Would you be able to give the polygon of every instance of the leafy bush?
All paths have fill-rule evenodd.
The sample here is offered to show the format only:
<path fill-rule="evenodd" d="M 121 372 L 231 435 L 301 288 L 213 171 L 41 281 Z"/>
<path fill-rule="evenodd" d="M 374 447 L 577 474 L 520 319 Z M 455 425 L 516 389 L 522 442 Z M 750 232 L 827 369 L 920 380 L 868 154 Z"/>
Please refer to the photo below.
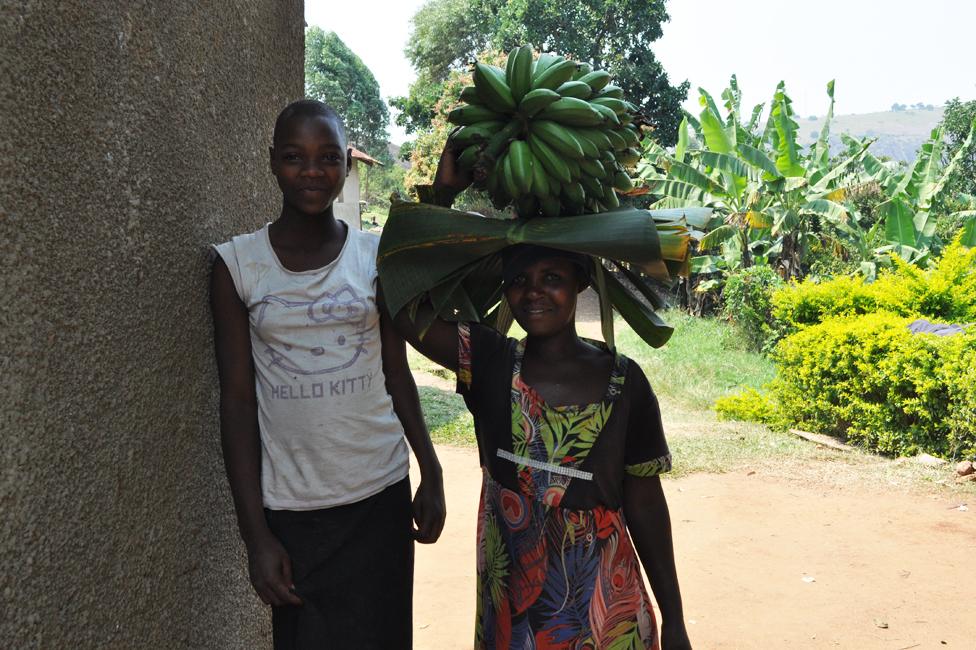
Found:
<path fill-rule="evenodd" d="M 881 312 L 867 315 L 834 317 L 803 329 L 783 340 L 774 352 L 780 374 L 772 385 L 773 396 L 784 419 L 812 430 L 842 436 L 854 442 L 886 454 L 913 454 L 923 451 L 942 456 L 958 457 L 976 454 L 976 370 L 976 331 L 945 338 L 929 334 L 914 335 L 906 328 L 912 318 Z"/>
<path fill-rule="evenodd" d="M 778 415 L 776 405 L 769 397 L 753 388 L 745 388 L 742 392 L 722 397 L 716 400 L 714 407 L 715 412 L 720 420 L 732 420 L 754 422 L 773 425 L 779 424 L 781 419 Z"/>
<path fill-rule="evenodd" d="M 750 267 L 736 272 L 728 276 L 723 291 L 723 313 L 739 330 L 745 338 L 749 347 L 756 351 L 766 353 L 772 349 L 779 337 L 772 320 L 772 292 L 784 286 L 783 281 L 771 267 L 763 265 Z"/>
<path fill-rule="evenodd" d="M 788 333 L 823 322 L 827 317 L 885 312 L 902 316 L 924 317 L 959 323 L 976 321 L 976 248 L 966 248 L 957 240 L 946 249 L 934 268 L 924 270 L 893 257 L 894 269 L 882 272 L 874 283 L 866 283 L 863 278 L 846 276 L 819 283 L 809 280 L 777 290 L 772 297 L 772 327 Z"/>

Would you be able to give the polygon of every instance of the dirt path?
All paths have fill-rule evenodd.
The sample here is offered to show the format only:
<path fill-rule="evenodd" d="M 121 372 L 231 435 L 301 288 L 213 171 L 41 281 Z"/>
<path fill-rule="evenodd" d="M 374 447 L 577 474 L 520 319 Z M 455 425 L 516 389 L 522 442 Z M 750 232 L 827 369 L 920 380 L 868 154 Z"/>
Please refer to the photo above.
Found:
<path fill-rule="evenodd" d="M 833 648 L 872 649 L 976 648 L 976 593 L 973 564 L 976 559 L 976 505 L 965 511 L 947 497 L 842 489 L 769 476 L 760 471 L 750 474 L 702 474 L 664 482 L 673 522 L 676 553 L 689 631 L 696 648 Z M 475 520 L 480 487 L 477 452 L 472 449 L 438 447 L 448 491 L 448 521 L 441 539 L 435 546 L 418 547 L 415 594 L 415 647 L 419 650 L 470 648 L 473 633 Z"/>

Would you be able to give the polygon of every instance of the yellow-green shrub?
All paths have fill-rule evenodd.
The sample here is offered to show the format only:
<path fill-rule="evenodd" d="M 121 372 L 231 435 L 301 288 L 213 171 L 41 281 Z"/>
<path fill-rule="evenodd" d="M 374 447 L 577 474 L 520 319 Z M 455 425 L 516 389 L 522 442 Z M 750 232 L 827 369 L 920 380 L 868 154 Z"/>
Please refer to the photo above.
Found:
<path fill-rule="evenodd" d="M 949 337 L 911 333 L 907 327 L 912 318 L 883 312 L 865 315 L 834 317 L 804 328 L 781 341 L 775 352 L 779 373 L 771 392 L 784 419 L 815 431 L 839 435 L 864 446 L 888 454 L 913 454 L 922 451 L 943 456 L 968 456 L 976 453 L 976 391 L 972 369 L 976 363 L 976 331 Z"/>
<path fill-rule="evenodd" d="M 748 386 L 741 392 L 718 398 L 715 402 L 714 409 L 720 420 L 731 420 L 753 422 L 775 425 L 780 421 L 775 404 L 768 396 Z"/>
<path fill-rule="evenodd" d="M 921 269 L 894 257 L 892 270 L 883 270 L 875 282 L 867 283 L 860 277 L 845 276 L 818 283 L 808 280 L 776 291 L 772 296 L 773 318 L 780 328 L 788 333 L 822 322 L 829 317 L 884 312 L 905 316 L 925 317 L 947 322 L 976 322 L 976 248 L 966 248 L 957 240 L 943 251 L 945 252 L 932 269 Z"/>

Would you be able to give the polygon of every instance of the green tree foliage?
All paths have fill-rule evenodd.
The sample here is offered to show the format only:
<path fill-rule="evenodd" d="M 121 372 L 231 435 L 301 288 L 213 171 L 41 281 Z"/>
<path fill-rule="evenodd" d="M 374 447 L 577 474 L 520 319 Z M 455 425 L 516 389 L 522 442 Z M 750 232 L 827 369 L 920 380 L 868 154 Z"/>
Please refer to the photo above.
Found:
<path fill-rule="evenodd" d="M 407 97 L 395 98 L 391 103 L 402 111 L 396 120 L 410 132 L 429 128 L 433 104 L 443 91 L 442 85 L 450 70 L 465 66 L 478 52 L 490 48 L 507 51 L 516 45 L 530 42 L 543 51 L 549 51 L 605 69 L 613 76 L 615 84 L 622 87 L 628 100 L 638 105 L 656 132 L 655 137 L 666 146 L 674 143 L 681 116 L 681 103 L 687 95 L 688 82 L 673 87 L 650 45 L 662 35 L 661 26 L 668 18 L 663 0 L 432 0 L 413 17 L 414 29 L 406 52 L 420 75 Z"/>
<path fill-rule="evenodd" d="M 772 295 L 774 290 L 781 288 L 784 284 L 782 280 L 770 266 L 762 265 L 741 270 L 729 276 L 723 289 L 723 315 L 735 325 L 750 349 L 763 353 L 768 353 L 779 339 L 779 335 L 775 328 L 772 317 Z"/>
<path fill-rule="evenodd" d="M 385 210 L 389 208 L 391 195 L 396 194 L 402 196 L 406 194 L 404 179 L 406 171 L 397 161 L 384 161 L 384 165 L 360 166 L 361 180 L 362 200 L 366 201 L 370 209 Z"/>
<path fill-rule="evenodd" d="M 306 30 L 305 87 L 307 97 L 320 100 L 332 106 L 344 119 L 349 142 L 378 158 L 386 161 L 387 128 L 389 123 L 389 112 L 380 94 L 379 85 L 371 72 L 363 63 L 339 38 L 334 32 L 324 32 L 321 28 L 313 26 Z"/>
<path fill-rule="evenodd" d="M 682 117 L 681 104 L 687 96 L 688 81 L 673 87 L 650 45 L 662 36 L 662 24 L 669 19 L 664 0 L 579 0 L 572 2 L 561 0 L 513 0 L 505 3 L 500 12 L 500 28 L 495 37 L 495 46 L 506 51 L 518 43 L 532 42 L 543 51 L 554 51 L 607 70 L 614 77 L 614 83 L 622 88 L 627 99 L 638 106 L 655 130 L 655 138 L 664 145 L 674 144 L 677 136 L 677 127 Z"/>
<path fill-rule="evenodd" d="M 944 154 L 946 163 L 958 152 L 965 142 L 971 126 L 976 118 L 976 99 L 964 103 L 957 97 L 946 102 L 941 126 L 949 143 Z M 957 176 L 951 183 L 951 190 L 976 196 L 976 147 L 970 147 L 968 151 L 960 160 L 958 164 Z"/>

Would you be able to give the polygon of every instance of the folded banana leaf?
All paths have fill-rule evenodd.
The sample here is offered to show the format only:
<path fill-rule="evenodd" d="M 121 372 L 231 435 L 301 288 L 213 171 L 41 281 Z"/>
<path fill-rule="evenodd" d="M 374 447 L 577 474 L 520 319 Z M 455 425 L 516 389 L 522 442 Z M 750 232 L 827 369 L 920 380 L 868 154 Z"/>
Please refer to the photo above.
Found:
<path fill-rule="evenodd" d="M 658 348 L 668 340 L 672 331 L 654 311 L 663 305 L 638 272 L 663 281 L 688 271 L 689 231 L 711 215 L 697 211 L 691 214 L 624 208 L 599 214 L 555 218 L 497 219 L 423 203 L 394 201 L 379 244 L 378 269 L 387 306 L 393 315 L 406 307 L 416 322 L 416 307 L 421 300 L 430 300 L 435 316 L 450 320 L 484 321 L 505 331 L 512 319 L 502 296 L 502 250 L 513 244 L 534 244 L 590 255 L 597 266 L 594 287 L 600 296 L 604 338 L 613 347 L 612 310 L 616 310 L 648 344 Z M 430 323 L 419 323 L 422 332 Z"/>

